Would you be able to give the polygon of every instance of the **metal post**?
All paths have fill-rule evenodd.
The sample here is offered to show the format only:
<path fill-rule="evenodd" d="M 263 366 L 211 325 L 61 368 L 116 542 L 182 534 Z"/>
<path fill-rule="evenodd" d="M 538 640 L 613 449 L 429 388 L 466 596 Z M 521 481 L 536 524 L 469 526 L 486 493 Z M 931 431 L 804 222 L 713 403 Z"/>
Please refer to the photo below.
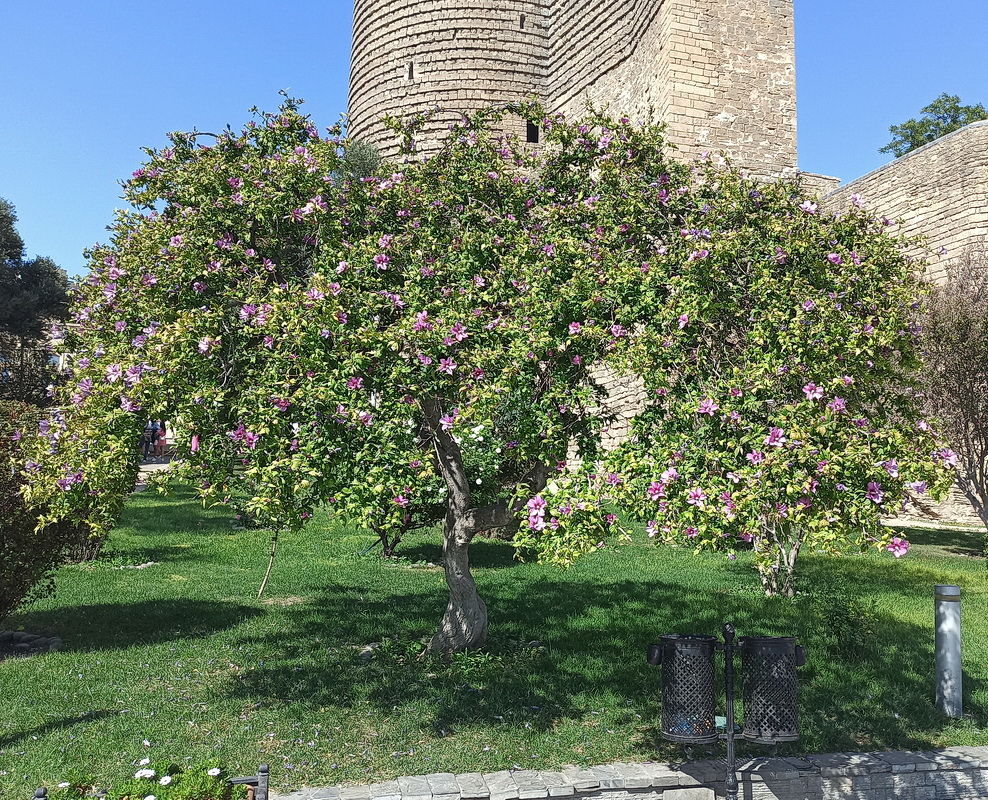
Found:
<path fill-rule="evenodd" d="M 953 718 L 961 718 L 963 714 L 962 689 L 962 655 L 960 587 L 955 585 L 935 585 L 935 626 L 936 682 L 936 706 L 947 716 Z"/>
<path fill-rule="evenodd" d="M 738 782 L 736 772 L 736 764 L 734 742 L 734 700 L 733 645 L 735 630 L 732 624 L 728 623 L 723 626 L 725 662 L 726 718 L 727 763 L 728 771 L 725 783 L 726 800 L 738 800 Z"/>

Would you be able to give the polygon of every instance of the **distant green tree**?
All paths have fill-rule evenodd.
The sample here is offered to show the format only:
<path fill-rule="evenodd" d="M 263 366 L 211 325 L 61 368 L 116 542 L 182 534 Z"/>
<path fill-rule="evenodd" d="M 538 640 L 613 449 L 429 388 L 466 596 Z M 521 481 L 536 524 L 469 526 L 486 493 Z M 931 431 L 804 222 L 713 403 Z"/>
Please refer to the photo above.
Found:
<path fill-rule="evenodd" d="M 892 125 L 889 129 L 893 136 L 892 141 L 878 151 L 884 153 L 893 153 L 896 157 L 900 157 L 941 137 L 973 122 L 988 119 L 988 112 L 982 104 L 970 106 L 961 106 L 959 96 L 943 93 L 929 105 L 923 108 L 921 117 L 910 119 L 900 125 Z"/>
<path fill-rule="evenodd" d="M 46 326 L 49 321 L 66 318 L 68 311 L 68 280 L 66 274 L 49 258 L 41 256 L 30 259 L 25 258 L 23 240 L 15 229 L 16 215 L 14 205 L 0 197 L 0 397 L 36 403 L 45 401 L 45 388 L 52 378 L 47 350 Z"/>

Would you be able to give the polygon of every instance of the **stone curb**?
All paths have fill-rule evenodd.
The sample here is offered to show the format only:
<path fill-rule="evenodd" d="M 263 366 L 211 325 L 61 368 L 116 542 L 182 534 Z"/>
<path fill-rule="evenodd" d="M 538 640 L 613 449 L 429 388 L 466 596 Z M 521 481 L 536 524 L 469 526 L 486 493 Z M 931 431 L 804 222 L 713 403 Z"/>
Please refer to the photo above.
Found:
<path fill-rule="evenodd" d="M 646 800 L 646 795 L 663 800 L 711 800 L 722 796 L 727 763 L 725 759 L 672 764 L 652 762 L 611 764 L 588 767 L 567 766 L 560 771 L 508 770 L 491 773 L 442 773 L 405 777 L 375 785 L 322 788 L 305 788 L 285 794 L 272 794 L 272 800 L 539 800 L 558 797 L 608 797 L 612 800 Z M 941 784 L 954 791 L 988 787 L 988 747 L 955 747 L 937 751 L 816 754 L 804 758 L 760 757 L 738 762 L 739 785 L 749 787 L 742 797 L 775 798 L 819 798 L 825 800 L 846 796 L 883 800 L 887 797 L 906 798 L 947 797 L 936 790 Z M 956 794 L 976 798 L 982 794 Z"/>

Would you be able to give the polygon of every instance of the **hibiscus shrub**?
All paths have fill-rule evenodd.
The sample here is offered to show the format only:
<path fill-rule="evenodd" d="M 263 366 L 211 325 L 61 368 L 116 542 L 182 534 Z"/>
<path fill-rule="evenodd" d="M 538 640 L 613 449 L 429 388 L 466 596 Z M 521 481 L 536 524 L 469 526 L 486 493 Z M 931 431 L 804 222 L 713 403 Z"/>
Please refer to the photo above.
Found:
<path fill-rule="evenodd" d="M 20 492 L 23 480 L 18 459 L 23 433 L 37 428 L 43 412 L 35 406 L 17 401 L 1 401 L 0 406 L 0 622 L 27 600 L 49 595 L 54 589 L 51 577 L 54 570 L 79 543 L 83 537 L 80 527 L 67 518 L 37 529 L 38 515 L 26 508 Z"/>

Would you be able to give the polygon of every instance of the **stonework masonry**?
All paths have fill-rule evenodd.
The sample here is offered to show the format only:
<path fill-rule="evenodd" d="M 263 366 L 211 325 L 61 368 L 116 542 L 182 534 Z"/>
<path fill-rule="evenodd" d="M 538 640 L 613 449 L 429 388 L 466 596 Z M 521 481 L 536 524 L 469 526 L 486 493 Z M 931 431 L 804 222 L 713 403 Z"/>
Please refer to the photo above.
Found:
<path fill-rule="evenodd" d="M 935 280 L 942 278 L 947 263 L 970 248 L 982 247 L 988 242 L 988 120 L 971 124 L 893 161 L 823 196 L 823 201 L 828 210 L 837 211 L 847 207 L 853 194 L 860 194 L 869 211 L 902 222 L 894 231 L 910 236 L 924 236 L 929 244 L 926 249 L 916 248 L 914 254 L 930 259 L 930 277 Z M 936 257 L 940 248 L 946 249 L 945 257 Z"/>
<path fill-rule="evenodd" d="M 374 142 L 386 157 L 397 152 L 398 139 L 380 120 L 386 113 L 402 117 L 438 109 L 419 141 L 420 150 L 430 152 L 450 123 L 461 115 L 489 104 L 538 99 L 551 112 L 579 116 L 588 101 L 622 115 L 666 121 L 669 141 L 689 158 L 705 150 L 721 151 L 754 174 L 774 178 L 796 170 L 796 119 L 792 0 L 355 0 L 348 131 L 355 138 Z M 520 120 L 508 130 L 523 136 L 527 133 Z"/>
<path fill-rule="evenodd" d="M 676 765 L 657 763 L 619 763 L 585 768 L 568 766 L 560 771 L 522 770 L 464 774 L 440 773 L 400 778 L 380 784 L 303 790 L 278 796 L 276 800 L 548 800 L 569 798 L 587 800 L 714 800 L 725 797 L 725 760 L 688 762 Z M 756 757 L 738 764 L 739 796 L 745 800 L 976 800 L 988 797 L 988 747 L 959 747 L 936 751 L 820 754 L 797 758 Z"/>

